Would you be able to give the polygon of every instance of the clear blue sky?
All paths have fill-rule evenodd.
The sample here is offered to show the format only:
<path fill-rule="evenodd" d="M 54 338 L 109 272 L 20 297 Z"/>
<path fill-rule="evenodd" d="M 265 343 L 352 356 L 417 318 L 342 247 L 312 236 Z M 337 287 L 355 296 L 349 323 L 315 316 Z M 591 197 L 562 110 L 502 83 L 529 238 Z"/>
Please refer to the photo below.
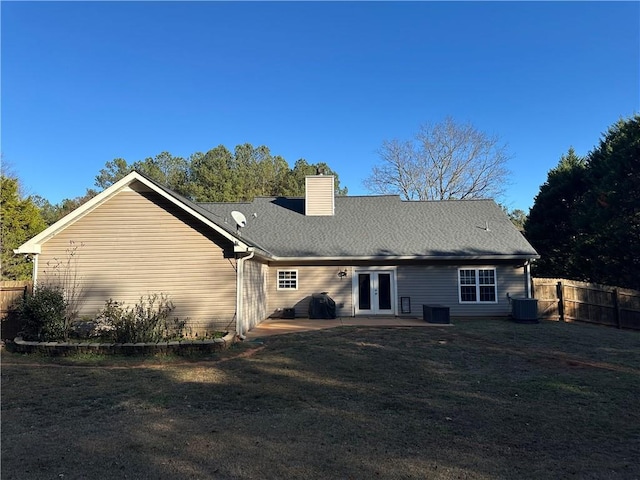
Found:
<path fill-rule="evenodd" d="M 299 158 L 331 165 L 351 194 L 366 194 L 362 182 L 378 159 L 377 152 L 384 139 L 409 139 L 421 124 L 451 116 L 459 122 L 470 122 L 486 133 L 499 135 L 514 157 L 509 166 L 513 174 L 506 201 L 508 208 L 528 210 L 549 170 L 572 145 L 581 156 L 595 147 L 610 124 L 640 111 L 640 2 L 418 2 L 398 3 L 376 2 L 259 2 L 1 2 L 2 51 L 2 154 L 21 179 L 26 192 L 43 196 L 53 203 L 84 194 L 105 162 L 121 156 L 131 163 L 165 151 L 184 157 L 222 144 L 232 150 L 237 144 L 265 145 L 292 164 Z"/>

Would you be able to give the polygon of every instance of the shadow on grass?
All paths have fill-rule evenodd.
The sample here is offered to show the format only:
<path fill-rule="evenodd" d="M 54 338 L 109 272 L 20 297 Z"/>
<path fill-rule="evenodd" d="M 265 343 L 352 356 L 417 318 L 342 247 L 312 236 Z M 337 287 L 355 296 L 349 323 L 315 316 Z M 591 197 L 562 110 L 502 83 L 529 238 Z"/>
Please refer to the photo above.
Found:
<path fill-rule="evenodd" d="M 640 475 L 637 459 L 640 415 L 633 405 L 640 392 L 639 356 L 640 334 L 588 326 L 551 324 L 523 325 L 490 321 L 482 323 L 462 322 L 453 329 L 343 328 L 269 338 L 260 351 L 245 343 L 222 359 L 119 360 L 91 365 L 90 359 L 60 368 L 50 359 L 39 363 L 2 354 L 2 478 L 186 478 L 259 479 L 306 478 L 632 478 Z M 553 359 L 560 354 L 576 360 L 575 365 Z M 623 368 L 614 372 L 601 366 L 616 365 Z"/>

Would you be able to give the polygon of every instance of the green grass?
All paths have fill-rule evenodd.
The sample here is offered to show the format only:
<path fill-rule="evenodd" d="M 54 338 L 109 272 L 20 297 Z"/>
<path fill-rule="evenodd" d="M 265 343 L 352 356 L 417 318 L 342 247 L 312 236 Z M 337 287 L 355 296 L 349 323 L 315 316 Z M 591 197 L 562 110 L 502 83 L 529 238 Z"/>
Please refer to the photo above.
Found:
<path fill-rule="evenodd" d="M 48 358 L 2 353 L 2 478 L 218 478 L 222 479 L 361 478 L 524 479 L 528 478 L 631 479 L 640 477 L 640 408 L 640 333 L 587 325 L 546 322 L 527 326 L 498 320 L 468 320 L 447 328 L 341 328 L 265 338 L 263 342 L 245 343 L 214 356 L 153 358 L 104 357 Z"/>

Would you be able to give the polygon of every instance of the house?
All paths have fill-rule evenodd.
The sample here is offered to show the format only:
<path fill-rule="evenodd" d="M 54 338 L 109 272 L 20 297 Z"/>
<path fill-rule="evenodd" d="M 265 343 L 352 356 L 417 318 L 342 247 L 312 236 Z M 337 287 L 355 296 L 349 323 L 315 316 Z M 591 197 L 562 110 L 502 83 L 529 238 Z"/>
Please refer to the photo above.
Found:
<path fill-rule="evenodd" d="M 177 307 L 172 314 L 187 319 L 193 329 L 234 329 L 241 335 L 271 315 L 295 309 L 295 316 L 306 316 L 311 294 L 326 291 L 336 303 L 338 316 L 377 315 L 422 315 L 422 304 L 448 305 L 452 316 L 507 316 L 510 312 L 510 297 L 530 297 L 530 263 L 539 256 L 493 200 L 439 201 L 408 202 L 396 196 L 334 196 L 334 176 L 307 176 L 305 198 L 261 197 L 247 203 L 194 203 L 134 171 L 14 251 L 18 254 L 27 254 L 33 257 L 35 283 L 45 281 L 61 265 L 71 266 L 82 288 L 80 315 L 93 316 L 109 298 L 130 303 L 149 293 L 167 293 Z M 68 258 L 70 245 L 74 246 L 72 258 Z"/>

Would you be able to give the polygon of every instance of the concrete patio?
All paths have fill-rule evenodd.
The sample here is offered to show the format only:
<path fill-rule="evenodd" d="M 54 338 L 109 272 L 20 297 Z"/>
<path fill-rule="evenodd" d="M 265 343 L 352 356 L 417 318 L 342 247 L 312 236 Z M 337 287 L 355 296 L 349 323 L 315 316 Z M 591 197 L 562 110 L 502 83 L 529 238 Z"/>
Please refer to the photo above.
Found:
<path fill-rule="evenodd" d="M 449 327 L 453 324 L 443 324 L 427 323 L 422 318 L 415 317 L 371 316 L 360 316 L 358 317 L 339 317 L 335 319 L 320 319 L 298 318 L 293 319 L 269 318 L 253 329 L 246 334 L 246 339 L 251 340 L 262 337 L 275 335 L 317 330 L 345 326 L 404 327 Z"/>

